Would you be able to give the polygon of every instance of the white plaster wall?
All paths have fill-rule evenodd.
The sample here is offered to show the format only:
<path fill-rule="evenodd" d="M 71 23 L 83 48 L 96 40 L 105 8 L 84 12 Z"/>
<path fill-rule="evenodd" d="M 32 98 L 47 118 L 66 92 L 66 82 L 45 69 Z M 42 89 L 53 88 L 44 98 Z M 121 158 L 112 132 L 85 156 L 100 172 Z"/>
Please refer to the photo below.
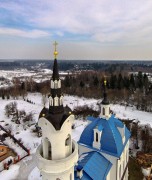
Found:
<path fill-rule="evenodd" d="M 42 179 L 45 180 L 56 180 L 56 178 L 60 178 L 62 180 L 69 180 L 70 178 L 71 173 L 72 175 L 72 180 L 74 180 L 74 167 L 76 164 L 78 160 L 78 146 L 76 142 L 74 141 L 73 140 L 72 147 L 73 145 L 73 150 L 72 154 L 71 154 L 67 157 L 63 159 L 57 160 L 49 160 L 45 159 L 41 156 L 42 152 L 42 145 L 39 146 L 36 152 L 37 161 L 37 165 L 42 175 Z"/>
<path fill-rule="evenodd" d="M 118 161 L 118 167 L 117 176 L 117 180 L 121 180 L 121 178 L 124 172 L 126 166 L 128 162 L 129 152 L 129 141 L 128 141 L 120 158 Z M 125 175 L 126 179 L 125 177 L 126 180 L 128 179 L 128 172 L 127 170 Z M 120 174 L 119 169 L 120 171 L 120 165 L 121 167 L 121 177 L 119 177 L 119 172 Z"/>
<path fill-rule="evenodd" d="M 45 180 L 57 180 L 58 177 L 60 180 L 74 180 L 74 172 L 73 174 L 74 170 L 74 167 L 71 168 L 71 169 L 65 172 L 55 174 L 45 173 L 41 172 L 42 176 L 42 179 Z M 71 176 L 72 179 L 70 179 Z"/>
<path fill-rule="evenodd" d="M 67 147 L 65 145 L 65 141 L 70 133 L 71 136 L 71 127 L 74 120 L 74 116 L 72 115 L 70 115 L 66 120 L 59 131 L 55 130 L 55 129 L 51 123 L 44 117 L 40 118 L 38 122 L 38 124 L 42 129 L 42 138 L 46 138 L 47 137 L 51 144 L 52 154 L 52 159 L 55 160 L 65 158 L 66 156 L 72 152 L 72 140 L 70 143 L 69 153 L 67 151 Z"/>

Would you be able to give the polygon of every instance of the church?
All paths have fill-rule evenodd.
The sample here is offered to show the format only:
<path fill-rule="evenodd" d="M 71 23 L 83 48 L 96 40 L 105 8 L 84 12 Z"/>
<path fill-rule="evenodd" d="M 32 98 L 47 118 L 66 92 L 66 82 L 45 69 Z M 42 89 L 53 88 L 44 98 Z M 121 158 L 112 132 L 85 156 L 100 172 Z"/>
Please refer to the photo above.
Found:
<path fill-rule="evenodd" d="M 40 113 L 38 122 L 38 126 L 41 127 L 42 133 L 42 139 L 41 143 L 37 149 L 36 153 L 37 161 L 37 166 L 42 176 L 43 180 L 128 180 L 128 167 L 129 147 L 129 143 L 130 133 L 126 126 L 111 113 L 110 107 L 110 103 L 108 99 L 106 88 L 106 79 L 104 82 L 104 86 L 103 99 L 100 105 L 100 114 L 98 118 L 92 117 L 88 117 L 88 124 L 82 133 L 78 142 L 73 141 L 71 136 L 72 130 L 72 126 L 74 122 L 74 116 L 70 108 L 63 106 L 63 96 L 61 88 L 61 80 L 59 74 L 57 59 L 58 53 L 56 47 L 57 43 L 55 42 L 54 60 L 52 77 L 50 82 L 49 108 L 44 107 Z"/>

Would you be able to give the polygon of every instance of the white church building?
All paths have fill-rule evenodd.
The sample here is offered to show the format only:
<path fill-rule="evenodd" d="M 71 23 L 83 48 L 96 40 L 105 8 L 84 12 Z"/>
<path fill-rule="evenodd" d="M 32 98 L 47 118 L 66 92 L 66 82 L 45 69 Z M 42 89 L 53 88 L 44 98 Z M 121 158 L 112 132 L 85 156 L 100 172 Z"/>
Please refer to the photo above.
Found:
<path fill-rule="evenodd" d="M 40 171 L 43 180 L 124 180 L 128 180 L 128 161 L 129 143 L 130 133 L 124 124 L 113 115 L 110 112 L 110 104 L 107 97 L 106 86 L 106 80 L 104 83 L 104 96 L 102 101 L 100 105 L 101 110 L 98 118 L 92 117 L 88 117 L 88 124 L 82 133 L 78 142 L 76 142 L 71 138 L 72 128 L 71 128 L 74 121 L 74 116 L 69 108 L 63 106 L 63 95 L 61 89 L 61 80 L 59 76 L 57 57 L 58 53 L 56 49 L 56 42 L 55 44 L 53 72 L 50 84 L 51 85 L 49 99 L 49 108 L 44 107 L 40 113 L 38 123 L 42 130 L 42 141 L 36 152 L 37 162 L 37 166 Z"/>

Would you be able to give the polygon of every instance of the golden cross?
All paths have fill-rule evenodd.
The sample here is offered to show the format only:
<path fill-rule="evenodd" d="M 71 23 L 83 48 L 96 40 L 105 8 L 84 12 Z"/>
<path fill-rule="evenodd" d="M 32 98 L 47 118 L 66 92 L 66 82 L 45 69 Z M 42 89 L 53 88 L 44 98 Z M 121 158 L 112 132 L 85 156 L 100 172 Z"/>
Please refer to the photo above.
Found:
<path fill-rule="evenodd" d="M 54 45 L 55 49 L 56 52 L 56 48 L 58 44 L 58 43 L 55 41 L 53 45 Z"/>
<path fill-rule="evenodd" d="M 55 60 L 58 54 L 57 50 L 56 49 L 58 48 L 56 48 L 58 44 L 56 41 L 55 41 L 53 45 L 55 46 L 54 55 Z"/>

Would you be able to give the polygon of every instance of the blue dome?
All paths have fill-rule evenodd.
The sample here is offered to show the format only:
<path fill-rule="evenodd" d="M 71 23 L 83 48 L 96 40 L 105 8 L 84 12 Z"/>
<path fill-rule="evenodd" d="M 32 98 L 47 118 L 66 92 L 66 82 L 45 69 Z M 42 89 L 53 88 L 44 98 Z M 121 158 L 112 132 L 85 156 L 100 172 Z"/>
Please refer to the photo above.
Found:
<path fill-rule="evenodd" d="M 128 129 L 127 129 L 125 125 L 125 128 L 123 123 L 112 115 L 108 120 L 100 118 L 89 117 L 88 120 L 92 121 L 84 130 L 81 135 L 79 142 L 79 144 L 81 144 L 87 146 L 92 149 L 96 149 L 91 145 L 93 145 L 94 137 L 94 131 L 92 131 L 96 128 L 98 128 L 99 131 L 102 131 L 102 133 L 100 141 L 101 146 L 100 147 L 98 150 L 117 157 L 120 157 L 123 150 L 130 137 L 130 133 Z M 122 137 L 118 129 L 118 127 L 121 128 L 124 128 L 124 130 L 125 140 L 124 144 L 122 141 Z"/>

